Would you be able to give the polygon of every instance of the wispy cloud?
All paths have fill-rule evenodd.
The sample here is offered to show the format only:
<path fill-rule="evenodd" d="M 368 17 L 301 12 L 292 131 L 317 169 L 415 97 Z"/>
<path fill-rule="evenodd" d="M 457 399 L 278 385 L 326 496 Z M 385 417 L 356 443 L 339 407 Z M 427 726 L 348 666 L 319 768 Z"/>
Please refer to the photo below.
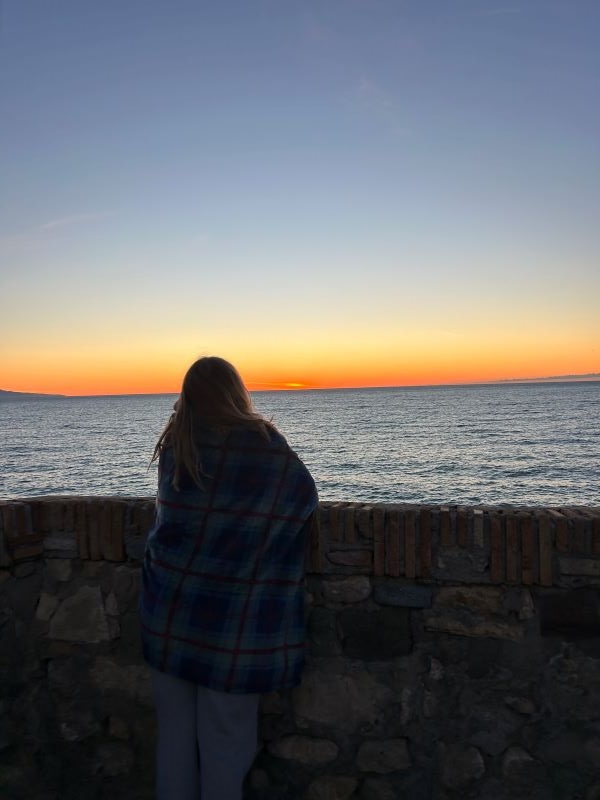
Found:
<path fill-rule="evenodd" d="M 374 81 L 363 74 L 359 79 L 355 89 L 355 95 L 359 103 L 366 109 L 381 112 L 390 112 L 393 108 L 393 103 L 391 95 L 378 84 Z"/>
<path fill-rule="evenodd" d="M 506 6 L 504 7 L 500 7 L 492 8 L 480 11 L 478 15 L 488 17 L 507 15 L 517 15 L 522 13 L 522 9 L 520 7 L 512 6 Z"/>
<path fill-rule="evenodd" d="M 55 219 L 47 222 L 40 225 L 37 230 L 42 231 L 54 230 L 55 229 L 75 225 L 79 223 L 98 220 L 106 218 L 109 214 L 105 213 L 85 213 L 83 214 L 76 214 Z"/>
<path fill-rule="evenodd" d="M 23 231 L 16 233 L 0 236 L 0 249 L 11 251 L 15 249 L 28 248 L 38 248 L 44 245 L 44 234 L 83 223 L 101 220 L 111 216 L 110 212 L 94 213 L 89 213 L 75 214 L 54 219 L 48 221 Z"/>
<path fill-rule="evenodd" d="M 396 133 L 405 135 L 411 133 L 410 129 L 405 125 L 395 99 L 391 93 L 375 80 L 363 73 L 350 91 L 346 93 L 346 101 L 362 112 L 382 121 Z"/>

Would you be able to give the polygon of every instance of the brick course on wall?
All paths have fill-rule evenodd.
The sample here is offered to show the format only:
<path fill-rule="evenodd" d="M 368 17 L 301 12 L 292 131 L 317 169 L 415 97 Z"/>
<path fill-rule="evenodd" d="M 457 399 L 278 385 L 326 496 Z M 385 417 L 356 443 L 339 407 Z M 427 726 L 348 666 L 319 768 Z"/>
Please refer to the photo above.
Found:
<path fill-rule="evenodd" d="M 596 507 L 567 507 L 553 508 L 386 505 L 322 502 L 310 550 L 309 571 L 318 574 L 348 572 L 422 580 L 455 580 L 478 583 L 551 586 L 572 583 L 573 578 L 600 578 L 600 509 Z M 151 498 L 54 497 L 18 502 L 0 502 L 0 566 L 62 552 L 86 560 L 123 561 L 127 558 L 139 558 L 145 534 L 152 523 L 154 504 Z"/>
<path fill-rule="evenodd" d="M 322 502 L 309 547 L 307 640 L 309 657 L 302 684 L 293 691 L 262 697 L 260 724 L 261 748 L 248 780 L 247 795 L 250 800 L 394 800 L 455 800 L 474 797 L 489 800 L 600 800 L 600 509 L 587 507 L 542 508 L 385 505 Z M 141 660 L 137 614 L 141 558 L 154 507 L 152 498 L 52 497 L 0 503 L 0 797 L 4 800 L 69 800 L 73 798 L 147 800 L 153 797 L 154 722 L 148 670 Z"/>

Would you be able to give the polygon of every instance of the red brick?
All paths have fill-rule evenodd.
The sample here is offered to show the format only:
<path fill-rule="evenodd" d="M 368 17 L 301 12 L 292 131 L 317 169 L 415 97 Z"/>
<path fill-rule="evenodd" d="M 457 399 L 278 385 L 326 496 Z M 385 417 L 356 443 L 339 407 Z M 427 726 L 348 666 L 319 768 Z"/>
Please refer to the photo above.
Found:
<path fill-rule="evenodd" d="M 60 501 L 50 500 L 44 500 L 41 505 L 40 512 L 40 525 L 41 529 L 44 533 L 49 532 L 59 532 L 63 530 L 62 510 Z"/>
<path fill-rule="evenodd" d="M 64 524 L 65 530 L 69 531 L 73 531 L 76 529 L 75 524 L 77 501 L 70 501 L 65 504 L 64 511 Z"/>
<path fill-rule="evenodd" d="M 9 547 L 11 540 L 14 540 L 18 539 L 18 533 L 17 529 L 15 505 L 11 503 L 6 503 L 2 508 L 3 528 L 6 541 Z"/>
<path fill-rule="evenodd" d="M 508 582 L 514 584 L 519 582 L 519 576 L 518 572 L 519 562 L 519 533 L 518 520 L 515 514 L 511 514 L 506 517 L 506 577 Z"/>
<path fill-rule="evenodd" d="M 124 534 L 124 516 L 126 508 L 124 504 L 119 502 L 109 506 L 110 512 L 110 527 L 104 540 L 106 548 L 104 555 L 105 559 L 113 561 L 121 561 L 125 560 Z"/>
<path fill-rule="evenodd" d="M 532 585 L 534 581 L 535 565 L 534 533 L 533 524 L 533 517 L 524 515 L 520 517 L 521 540 L 521 578 L 524 585 Z"/>
<path fill-rule="evenodd" d="M 568 520 L 563 514 L 555 510 L 550 510 L 549 514 L 554 522 L 556 548 L 558 552 L 566 553 L 571 552 L 571 539 Z"/>
<path fill-rule="evenodd" d="M 473 543 L 475 547 L 482 548 L 484 547 L 484 517 L 483 510 L 479 509 L 474 509 L 473 514 Z"/>
<path fill-rule="evenodd" d="M 77 502 L 75 509 L 75 529 L 78 555 L 82 559 L 86 560 L 90 558 L 86 513 L 86 502 Z"/>
<path fill-rule="evenodd" d="M 591 549 L 593 555 L 600 556 L 600 517 L 596 517 L 592 522 L 592 536 Z"/>
<path fill-rule="evenodd" d="M 587 554 L 585 527 L 585 517 L 578 515 L 573 515 L 572 519 L 573 539 L 573 548 L 572 552 L 576 554 Z"/>
<path fill-rule="evenodd" d="M 432 574 L 432 517 L 430 509 L 421 509 L 420 514 L 420 538 L 419 543 L 420 565 L 420 576 L 424 578 L 429 578 Z"/>
<path fill-rule="evenodd" d="M 550 519 L 548 515 L 542 513 L 538 515 L 539 531 L 539 581 L 542 586 L 553 586 L 553 556 L 554 550 L 553 545 Z"/>
<path fill-rule="evenodd" d="M 323 572 L 323 560 L 322 543 L 320 527 L 320 515 L 318 511 L 313 515 L 313 519 L 309 534 L 308 559 L 308 571 L 319 574 Z"/>
<path fill-rule="evenodd" d="M 12 557 L 15 562 L 37 558 L 43 555 L 44 551 L 44 547 L 43 542 L 39 541 L 37 542 L 33 542 L 29 544 L 17 544 L 12 550 Z"/>
<path fill-rule="evenodd" d="M 356 510 L 354 506 L 347 506 L 343 512 L 343 541 L 349 544 L 355 544 L 358 539 L 355 527 L 355 518 Z"/>
<path fill-rule="evenodd" d="M 393 577 L 399 577 L 401 574 L 401 549 L 403 552 L 404 536 L 404 529 L 403 528 L 404 518 L 398 510 L 392 510 L 388 515 L 386 529 L 386 574 Z"/>
<path fill-rule="evenodd" d="M 504 561 L 505 547 L 502 527 L 502 516 L 493 512 L 490 516 L 491 561 L 490 570 L 492 583 L 503 583 L 505 579 L 505 565 Z"/>
<path fill-rule="evenodd" d="M 407 578 L 416 578 L 416 538 L 415 509 L 407 509 L 405 513 L 405 573 Z"/>
<path fill-rule="evenodd" d="M 361 537 L 364 538 L 371 539 L 373 535 L 371 520 L 372 507 L 370 505 L 366 505 L 358 510 L 356 516 L 358 531 Z"/>
<path fill-rule="evenodd" d="M 86 510 L 87 514 L 89 555 L 90 560 L 102 560 L 101 532 L 101 521 L 102 509 L 101 504 L 97 501 L 88 501 Z"/>
<path fill-rule="evenodd" d="M 341 542 L 343 538 L 343 533 L 340 521 L 340 504 L 334 503 L 329 506 L 329 537 L 331 541 Z"/>
<path fill-rule="evenodd" d="M 453 542 L 451 524 L 450 509 L 446 506 L 440 508 L 440 547 L 448 547 L 452 546 Z"/>
<path fill-rule="evenodd" d="M 373 574 L 377 577 L 382 577 L 385 573 L 385 540 L 384 535 L 385 513 L 383 508 L 375 508 L 373 515 L 373 536 L 374 540 L 373 559 Z"/>
<path fill-rule="evenodd" d="M 456 513 L 456 534 L 458 547 L 468 547 L 468 509 L 462 507 L 458 507 Z"/>

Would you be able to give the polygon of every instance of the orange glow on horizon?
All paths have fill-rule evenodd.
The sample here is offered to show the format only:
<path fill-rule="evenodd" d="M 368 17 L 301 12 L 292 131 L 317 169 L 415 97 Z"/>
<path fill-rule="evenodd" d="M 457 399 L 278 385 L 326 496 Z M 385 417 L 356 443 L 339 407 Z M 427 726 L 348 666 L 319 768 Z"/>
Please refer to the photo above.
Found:
<path fill-rule="evenodd" d="M 516 380 L 540 380 L 559 375 L 598 375 L 598 371 L 591 369 L 526 370 L 514 369 L 499 371 L 492 369 L 426 369 L 401 372 L 389 370 L 371 369 L 353 373 L 323 368 L 301 376 L 301 380 L 282 380 L 258 381 L 242 375 L 249 391 L 302 391 L 320 389 L 452 385 L 472 384 Z M 117 369 L 112 373 L 108 371 L 103 374 L 43 375 L 14 377 L 9 381 L 4 380 L 0 388 L 11 391 L 56 394 L 75 396 L 145 394 L 175 394 L 179 392 L 184 370 L 177 376 L 148 375 L 143 373 L 123 375 Z"/>
<path fill-rule="evenodd" d="M 459 332 L 430 330 L 397 332 L 394 328 L 349 332 L 345 330 L 305 332 L 279 342 L 270 332 L 247 339 L 238 335 L 211 343 L 197 344 L 198 338 L 185 333 L 148 341 L 142 334 L 125 345 L 121 338 L 111 341 L 89 340 L 76 344 L 69 340 L 17 344 L 1 354 L 0 390 L 75 395 L 141 394 L 178 393 L 186 370 L 201 355 L 221 355 L 236 366 L 249 390 L 254 391 L 468 384 L 520 379 L 529 380 L 561 375 L 599 374 L 596 332 L 513 328 L 509 330 L 468 330 Z"/>

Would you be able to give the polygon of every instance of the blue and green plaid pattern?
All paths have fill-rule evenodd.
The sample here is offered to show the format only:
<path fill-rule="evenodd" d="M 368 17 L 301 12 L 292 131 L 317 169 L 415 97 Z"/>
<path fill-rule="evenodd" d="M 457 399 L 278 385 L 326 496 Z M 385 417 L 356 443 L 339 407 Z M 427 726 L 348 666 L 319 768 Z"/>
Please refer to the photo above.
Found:
<path fill-rule="evenodd" d="M 159 463 L 159 486 L 155 522 L 148 537 L 143 568 L 143 586 L 140 604 L 143 649 L 146 660 L 155 668 L 217 690 L 241 693 L 267 692 L 298 684 L 304 657 L 304 578 L 306 539 L 318 498 L 312 476 L 281 435 L 272 430 L 268 440 L 258 432 L 239 428 L 225 436 L 204 428 L 197 437 L 203 471 L 209 476 L 200 490 L 189 480 L 182 480 L 179 492 L 170 485 L 174 467 L 171 450 L 165 450 Z"/>

